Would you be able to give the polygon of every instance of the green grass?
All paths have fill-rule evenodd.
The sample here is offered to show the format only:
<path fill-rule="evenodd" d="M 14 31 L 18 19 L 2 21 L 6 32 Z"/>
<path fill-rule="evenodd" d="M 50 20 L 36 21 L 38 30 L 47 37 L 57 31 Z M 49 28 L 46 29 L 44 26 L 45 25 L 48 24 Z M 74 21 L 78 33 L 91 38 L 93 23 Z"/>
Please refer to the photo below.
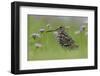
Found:
<path fill-rule="evenodd" d="M 32 37 L 32 33 L 40 33 L 39 30 L 42 27 L 46 29 L 47 31 L 48 29 L 46 25 L 48 24 L 48 22 L 46 18 L 42 16 L 41 18 L 37 19 L 36 20 L 35 16 L 33 16 L 29 15 L 28 18 L 28 60 L 49 60 L 64 59 L 77 59 L 86 58 L 88 57 L 87 42 L 87 35 L 86 37 L 85 32 L 83 32 L 78 35 L 75 34 L 75 31 L 77 31 L 79 27 L 79 24 L 77 23 L 69 22 L 65 22 L 65 24 L 62 20 L 56 19 L 55 18 L 50 20 L 49 22 L 51 25 L 52 29 L 54 29 L 61 25 L 64 25 L 66 28 L 66 25 L 70 26 L 70 29 L 68 30 L 65 31 L 68 32 L 69 35 L 74 39 L 76 43 L 79 47 L 80 48 L 71 49 L 62 47 L 57 41 L 56 37 L 55 36 L 52 32 L 46 33 L 48 32 L 45 32 L 41 34 L 41 38 L 35 39 L 35 41 Z M 37 42 L 43 43 L 42 44 L 43 46 L 39 48 L 37 48 L 33 45 Z"/>

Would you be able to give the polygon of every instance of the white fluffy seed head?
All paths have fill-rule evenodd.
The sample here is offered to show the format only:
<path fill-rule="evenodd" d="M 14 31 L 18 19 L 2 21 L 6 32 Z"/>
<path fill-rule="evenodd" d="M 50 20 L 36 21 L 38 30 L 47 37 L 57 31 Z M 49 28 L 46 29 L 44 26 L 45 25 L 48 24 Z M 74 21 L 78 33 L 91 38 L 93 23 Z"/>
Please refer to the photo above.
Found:
<path fill-rule="evenodd" d="M 42 28 L 38 31 L 43 32 L 46 30 Z"/>
<path fill-rule="evenodd" d="M 42 44 L 38 43 L 35 43 L 35 47 L 39 48 L 42 47 Z"/>
<path fill-rule="evenodd" d="M 80 27 L 80 31 L 84 31 L 86 29 L 86 25 L 81 25 Z"/>
<path fill-rule="evenodd" d="M 36 33 L 33 33 L 32 36 L 34 38 L 40 38 L 40 34 Z"/>

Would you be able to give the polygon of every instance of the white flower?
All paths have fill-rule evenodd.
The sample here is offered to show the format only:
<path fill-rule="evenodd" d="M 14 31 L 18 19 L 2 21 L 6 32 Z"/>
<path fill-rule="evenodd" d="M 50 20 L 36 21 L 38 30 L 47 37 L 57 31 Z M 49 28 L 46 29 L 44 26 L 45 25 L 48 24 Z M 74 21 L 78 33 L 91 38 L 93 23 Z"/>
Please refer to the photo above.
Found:
<path fill-rule="evenodd" d="M 85 30 L 86 29 L 86 25 L 82 25 L 81 24 L 80 29 L 81 32 Z"/>
<path fill-rule="evenodd" d="M 42 44 L 38 43 L 35 43 L 35 47 L 39 48 L 42 47 Z"/>
<path fill-rule="evenodd" d="M 52 27 L 51 28 L 50 24 L 47 24 L 46 26 L 51 29 Z"/>
<path fill-rule="evenodd" d="M 32 36 L 35 40 L 35 38 L 40 38 L 40 34 L 36 33 L 33 33 Z"/>
<path fill-rule="evenodd" d="M 76 31 L 75 34 L 78 34 L 76 35 L 80 34 L 80 31 Z"/>
<path fill-rule="evenodd" d="M 46 30 L 42 28 L 39 30 L 41 33 L 45 31 Z"/>

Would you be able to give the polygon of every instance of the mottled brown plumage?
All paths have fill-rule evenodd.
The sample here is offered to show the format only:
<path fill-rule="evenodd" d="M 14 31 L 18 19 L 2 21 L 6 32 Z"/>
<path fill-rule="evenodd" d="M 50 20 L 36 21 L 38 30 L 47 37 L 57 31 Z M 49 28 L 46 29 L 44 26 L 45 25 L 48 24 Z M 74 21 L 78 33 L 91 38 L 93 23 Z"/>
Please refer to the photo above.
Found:
<path fill-rule="evenodd" d="M 69 36 L 67 32 L 65 32 L 65 28 L 62 26 L 60 27 L 55 30 L 47 31 L 49 32 L 53 31 L 57 31 L 57 36 L 56 37 L 60 45 L 63 47 L 74 48 L 79 46 L 77 45 L 76 45 L 74 40 Z"/>

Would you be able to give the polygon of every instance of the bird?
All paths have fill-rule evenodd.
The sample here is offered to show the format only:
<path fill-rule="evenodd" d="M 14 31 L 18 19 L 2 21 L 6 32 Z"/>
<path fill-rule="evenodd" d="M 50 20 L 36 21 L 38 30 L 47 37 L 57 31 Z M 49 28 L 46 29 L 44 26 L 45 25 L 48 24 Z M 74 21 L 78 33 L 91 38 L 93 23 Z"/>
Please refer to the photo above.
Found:
<path fill-rule="evenodd" d="M 58 29 L 46 31 L 48 32 L 57 31 L 55 32 L 57 40 L 62 47 L 74 48 L 79 46 L 77 45 L 76 45 L 74 40 L 73 40 L 71 36 L 69 36 L 69 35 L 66 31 L 65 33 L 65 29 L 64 26 L 61 26 L 57 28 Z"/>

